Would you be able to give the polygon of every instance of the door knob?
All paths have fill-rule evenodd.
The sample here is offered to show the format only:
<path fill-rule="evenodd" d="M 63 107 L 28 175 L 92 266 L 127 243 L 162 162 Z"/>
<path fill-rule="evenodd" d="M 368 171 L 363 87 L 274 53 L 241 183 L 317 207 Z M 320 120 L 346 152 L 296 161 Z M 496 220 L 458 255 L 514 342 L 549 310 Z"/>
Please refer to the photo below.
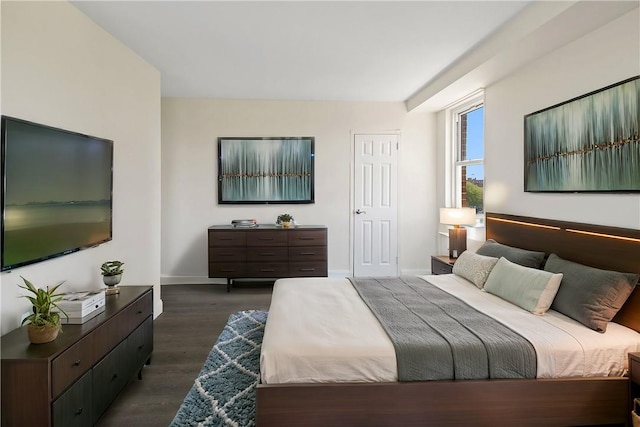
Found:
<path fill-rule="evenodd" d="M 366 211 L 365 211 L 358 209 L 354 212 L 357 214 L 366 214 Z"/>

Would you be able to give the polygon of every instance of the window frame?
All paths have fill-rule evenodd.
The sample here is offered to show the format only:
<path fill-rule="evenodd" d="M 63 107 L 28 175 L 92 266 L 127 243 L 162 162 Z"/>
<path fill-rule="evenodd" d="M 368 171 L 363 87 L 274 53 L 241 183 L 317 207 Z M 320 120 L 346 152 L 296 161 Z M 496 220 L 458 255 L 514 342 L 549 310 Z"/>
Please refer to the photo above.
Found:
<path fill-rule="evenodd" d="M 454 207 L 462 207 L 462 168 L 465 166 L 484 165 L 484 133 L 483 136 L 483 154 L 481 158 L 462 160 L 461 145 L 462 141 L 460 137 L 462 123 L 461 116 L 477 109 L 485 107 L 484 96 L 484 90 L 479 90 L 451 105 L 447 110 L 447 120 L 448 124 L 447 141 L 447 177 L 446 200 L 447 206 Z M 476 225 L 482 225 L 484 222 L 484 212 L 477 215 L 478 220 Z"/>

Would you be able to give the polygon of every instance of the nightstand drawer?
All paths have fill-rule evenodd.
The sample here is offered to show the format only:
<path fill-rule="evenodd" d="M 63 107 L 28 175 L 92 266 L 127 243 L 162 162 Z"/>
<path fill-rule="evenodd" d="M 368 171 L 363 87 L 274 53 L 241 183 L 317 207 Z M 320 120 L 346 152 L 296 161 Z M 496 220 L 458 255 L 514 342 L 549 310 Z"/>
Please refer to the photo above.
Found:
<path fill-rule="evenodd" d="M 444 256 L 431 256 L 431 271 L 433 275 L 448 274 L 452 274 L 453 264 L 454 260 L 448 257 Z"/>
<path fill-rule="evenodd" d="M 634 355 L 629 358 L 629 373 L 631 381 L 636 384 L 640 384 L 640 353 L 634 353 Z M 636 355 L 639 357 L 634 356 Z"/>

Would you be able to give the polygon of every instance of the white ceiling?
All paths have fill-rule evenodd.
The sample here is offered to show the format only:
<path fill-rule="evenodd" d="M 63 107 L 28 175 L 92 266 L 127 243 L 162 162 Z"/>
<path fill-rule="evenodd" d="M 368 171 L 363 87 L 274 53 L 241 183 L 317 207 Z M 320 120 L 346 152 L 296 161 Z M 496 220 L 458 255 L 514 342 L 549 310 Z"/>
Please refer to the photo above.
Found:
<path fill-rule="evenodd" d="M 283 2 L 259 1 L 72 1 L 76 7 L 160 71 L 163 97 L 183 97 L 257 99 L 372 101 L 403 101 L 409 98 L 529 5 L 528 1 L 342 1 L 338 2 L 288 1 Z"/>

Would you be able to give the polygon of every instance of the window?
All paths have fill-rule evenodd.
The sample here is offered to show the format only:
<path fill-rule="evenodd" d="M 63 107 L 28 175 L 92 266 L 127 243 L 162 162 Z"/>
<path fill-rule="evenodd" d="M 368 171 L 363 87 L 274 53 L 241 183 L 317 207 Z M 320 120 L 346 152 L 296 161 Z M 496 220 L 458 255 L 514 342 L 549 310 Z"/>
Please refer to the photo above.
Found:
<path fill-rule="evenodd" d="M 450 146 L 452 163 L 451 168 L 452 177 L 449 192 L 451 205 L 458 207 L 475 207 L 480 223 L 484 215 L 484 163 L 483 159 L 484 153 L 484 108 L 482 95 L 477 95 L 454 106 L 450 111 L 450 121 L 452 126 Z"/>

